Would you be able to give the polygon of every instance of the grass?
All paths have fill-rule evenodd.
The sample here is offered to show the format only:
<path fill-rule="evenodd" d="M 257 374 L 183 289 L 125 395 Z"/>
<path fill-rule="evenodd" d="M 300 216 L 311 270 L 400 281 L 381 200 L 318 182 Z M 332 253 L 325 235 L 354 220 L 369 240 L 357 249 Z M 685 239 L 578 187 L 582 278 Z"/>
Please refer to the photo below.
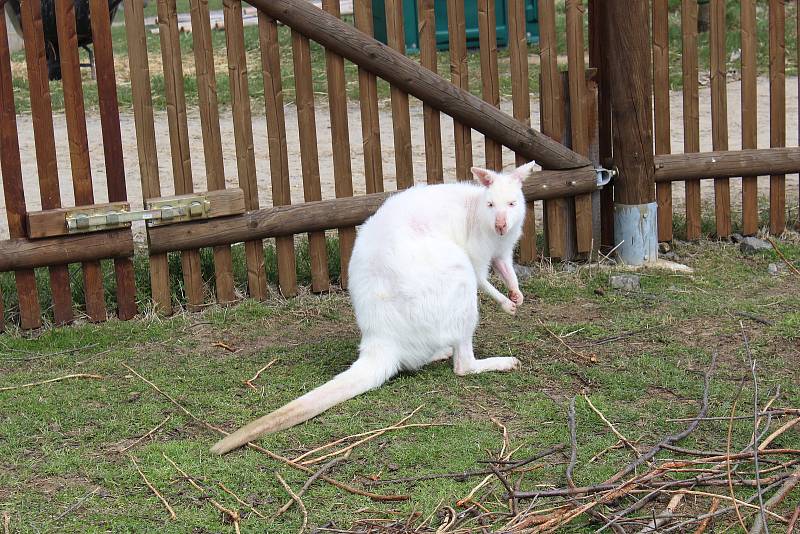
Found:
<path fill-rule="evenodd" d="M 124 110 L 133 107 L 127 60 L 127 43 L 124 26 L 113 26 L 112 37 L 116 60 L 119 104 Z M 249 69 L 248 78 L 250 94 L 255 106 L 263 106 L 264 94 L 257 26 L 247 26 L 245 30 L 245 40 Z M 672 90 L 682 88 L 681 67 L 680 1 L 670 0 L 670 82 Z M 217 78 L 218 101 L 223 107 L 231 104 L 230 83 L 228 77 L 224 31 L 213 31 L 212 36 Z M 166 109 L 159 36 L 148 32 L 147 42 L 155 109 Z M 191 108 L 198 106 L 198 95 L 194 67 L 192 34 L 181 34 L 180 39 L 187 105 Z M 28 94 L 24 53 L 18 52 L 12 56 L 13 84 L 17 111 L 30 111 L 30 99 Z M 282 72 L 285 88 L 284 97 L 288 103 L 294 100 L 294 77 L 292 65 L 290 30 L 282 25 L 279 30 Z M 787 75 L 797 73 L 796 4 L 786 3 L 786 27 Z M 766 5 L 759 3 L 757 21 L 759 73 L 764 74 L 768 69 L 768 17 Z M 324 49 L 312 42 L 311 54 L 314 91 L 318 94 L 327 94 Z M 731 3 L 727 12 L 727 57 L 731 57 L 740 47 L 739 9 Z M 501 96 L 508 97 L 512 94 L 508 49 L 500 49 L 498 63 Z M 479 96 L 481 90 L 480 55 L 475 49 L 468 52 L 468 64 L 470 91 Z M 565 17 L 562 0 L 559 4 L 556 20 L 558 48 L 562 55 L 566 54 Z M 358 99 L 357 66 L 346 61 L 346 90 L 349 98 Z M 85 100 L 89 109 L 96 109 L 98 105 L 97 85 L 84 70 Z M 701 73 L 708 71 L 710 58 L 708 32 L 699 35 L 699 61 Z M 63 110 L 63 94 L 60 83 L 52 82 L 50 86 L 54 110 Z M 534 94 L 538 94 L 539 76 L 539 64 L 530 64 L 529 89 Z M 439 52 L 439 72 L 446 76 L 449 71 L 449 53 Z M 389 84 L 379 80 L 378 94 L 383 99 L 389 98 Z M 146 7 L 145 16 L 156 16 L 156 4 L 154 0 Z M 178 0 L 178 12 L 188 12 L 189 0 Z M 222 9 L 222 0 L 209 0 L 209 10 Z M 729 67 L 739 71 L 739 59 L 729 61 Z M 530 45 L 528 54 L 538 54 L 538 45 Z M 121 22 L 125 18 L 120 10 L 116 20 Z M 345 17 L 346 22 L 352 24 L 352 17 Z"/>
<path fill-rule="evenodd" d="M 630 452 L 614 449 L 590 464 L 589 459 L 616 441 L 580 396 L 585 392 L 628 438 L 647 445 L 683 427 L 665 419 L 695 415 L 702 388 L 701 374 L 717 351 L 720 365 L 711 383 L 711 415 L 728 415 L 741 379 L 746 379 L 737 414 L 746 415 L 752 392 L 741 339 L 738 311 L 760 316 L 773 324 L 745 323 L 758 366 L 762 404 L 781 386 L 780 406 L 800 406 L 799 339 L 800 280 L 792 275 L 770 276 L 766 264 L 780 261 L 773 252 L 743 257 L 735 246 L 724 242 L 676 243 L 678 256 L 697 270 L 693 276 L 642 272 L 642 291 L 627 294 L 609 289 L 609 272 L 582 268 L 571 274 L 543 265 L 522 285 L 527 301 L 515 318 L 503 314 L 485 300 L 475 346 L 478 354 L 514 354 L 524 362 L 520 372 L 456 377 L 446 363 L 433 364 L 416 373 L 402 375 L 381 388 L 350 401 L 294 429 L 263 439 L 262 446 L 291 457 L 341 436 L 389 425 L 421 405 L 414 421 L 450 425 L 395 431 L 356 449 L 348 461 L 335 468 L 334 477 L 360 487 L 371 477 L 394 478 L 475 468 L 475 462 L 497 452 L 503 439 L 491 416 L 507 425 L 515 459 L 567 440 L 566 405 L 576 393 L 579 447 L 576 481 L 579 485 L 602 481 L 630 460 Z M 163 458 L 164 453 L 206 487 L 211 497 L 243 514 L 242 531 L 297 532 L 301 516 L 295 508 L 275 522 L 258 518 L 215 486 L 220 481 L 269 517 L 288 497 L 274 476 L 278 471 L 296 491 L 307 477 L 253 451 L 240 451 L 220 459 L 207 453 L 216 436 L 191 421 L 122 366 L 128 363 L 204 420 L 229 430 L 286 402 L 345 368 L 354 357 L 359 337 L 346 294 L 336 292 L 287 300 L 275 299 L 165 318 L 149 315 L 137 320 L 45 330 L 32 338 L 16 332 L 0 338 L 0 388 L 75 373 L 102 374 L 103 380 L 72 380 L 0 393 L 0 512 L 8 512 L 13 532 L 62 531 L 123 531 L 204 532 L 233 530 L 203 495 L 190 487 Z M 413 485 L 391 484 L 371 489 L 385 493 L 409 493 L 409 501 L 380 504 L 317 482 L 304 497 L 312 526 L 350 527 L 356 520 L 371 517 L 406 518 L 416 511 L 438 523 L 435 511 L 467 495 L 478 480 L 439 479 Z M 169 417 L 162 428 L 130 450 L 146 475 L 174 507 L 179 519 L 172 521 L 136 472 L 128 455 L 117 452 Z M 563 484 L 563 457 L 555 456 L 524 478 L 523 487 Z M 704 423 L 683 445 L 687 447 L 723 448 L 728 423 Z M 553 340 L 539 321 L 558 334 L 572 333 L 565 341 L 598 361 L 591 366 Z M 734 423 L 734 448 L 743 446 L 750 437 L 751 421 Z M 274 357 L 278 361 L 257 380 L 258 391 L 241 384 Z M 800 449 L 800 433 L 785 433 L 774 445 Z M 800 261 L 800 243 L 789 239 L 780 246 L 792 261 Z M 492 510 L 503 510 L 499 487 L 481 502 Z M 611 343 L 594 345 L 599 339 L 645 328 L 649 330 Z M 799 503 L 795 493 L 777 510 L 784 514 Z M 568 532 L 593 532 L 587 523 L 575 523 Z M 730 516 L 716 525 L 721 529 L 736 520 Z M 223 342 L 238 352 L 232 354 L 215 343 Z"/>

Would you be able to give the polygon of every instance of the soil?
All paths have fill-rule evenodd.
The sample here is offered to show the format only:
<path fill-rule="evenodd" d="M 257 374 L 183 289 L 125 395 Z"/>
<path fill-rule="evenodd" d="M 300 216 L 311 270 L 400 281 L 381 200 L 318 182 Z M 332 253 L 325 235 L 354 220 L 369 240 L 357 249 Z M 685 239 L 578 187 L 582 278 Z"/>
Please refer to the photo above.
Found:
<path fill-rule="evenodd" d="M 29 211 L 40 209 L 32 120 L 30 114 L 18 115 L 24 182 Z M 142 206 L 133 112 L 123 112 L 121 116 L 125 167 L 129 199 L 134 207 Z M 334 188 L 330 126 L 327 104 L 321 100 L 317 103 L 317 124 L 319 156 L 323 198 L 334 198 Z M 270 174 L 264 113 L 258 104 L 253 108 L 253 127 L 261 207 L 271 205 Z M 96 203 L 107 202 L 101 128 L 99 114 L 91 113 L 86 117 Z M 296 106 L 288 104 L 286 111 L 287 138 L 293 202 L 303 202 L 303 189 Z M 64 114 L 57 114 L 54 121 L 62 201 L 67 206 L 74 204 L 70 176 L 69 146 Z M 350 135 L 354 189 L 357 195 L 365 192 L 359 104 L 352 101 L 349 105 Z M 155 117 L 159 164 L 163 196 L 173 194 L 167 117 L 165 112 L 157 112 Z M 396 188 L 391 112 L 389 100 L 380 105 L 381 136 L 383 152 L 385 186 L 388 191 Z M 412 98 L 411 110 L 414 177 L 418 182 L 425 180 L 425 161 L 422 104 Z M 206 191 L 200 118 L 195 110 L 188 116 L 195 191 Z M 237 186 L 237 175 L 232 116 L 230 110 L 222 110 L 221 125 L 227 184 L 232 187 Z M 741 146 L 740 84 L 735 82 L 728 85 L 728 115 L 729 145 L 732 150 Z M 760 77 L 758 89 L 759 148 L 769 148 L 769 80 Z M 711 150 L 711 128 L 710 91 L 707 86 L 700 89 L 701 112 L 700 116 L 701 150 Z M 682 152 L 682 94 L 674 91 L 671 96 L 672 120 L 672 152 Z M 443 155 L 447 180 L 452 179 L 455 162 L 454 152 L 448 148 L 454 145 L 451 119 L 442 115 Z M 789 98 L 786 109 L 787 141 L 791 147 L 798 140 L 798 110 L 796 98 Z M 787 176 L 787 205 L 792 217 L 796 216 L 798 208 L 798 176 Z M 483 164 L 483 136 L 473 132 L 473 151 L 475 164 Z M 733 215 L 736 219 L 741 205 L 741 188 L 738 180 L 732 180 Z M 676 213 L 682 212 L 684 191 L 683 184 L 677 181 L 672 189 Z M 0 197 L 0 240 L 8 237 L 4 199 Z M 703 200 L 713 205 L 713 181 L 707 179 L 703 184 Z M 539 101 L 531 99 L 532 125 L 539 128 Z M 795 95 L 798 85 L 798 78 L 787 78 L 787 94 Z M 769 179 L 763 176 L 759 181 L 760 195 L 768 197 Z M 506 149 L 503 157 L 507 167 L 513 166 L 513 155 Z M 505 111 L 511 113 L 511 99 L 504 99 L 500 106 Z M 143 239 L 143 228 L 137 225 L 135 232 L 139 239 Z"/>

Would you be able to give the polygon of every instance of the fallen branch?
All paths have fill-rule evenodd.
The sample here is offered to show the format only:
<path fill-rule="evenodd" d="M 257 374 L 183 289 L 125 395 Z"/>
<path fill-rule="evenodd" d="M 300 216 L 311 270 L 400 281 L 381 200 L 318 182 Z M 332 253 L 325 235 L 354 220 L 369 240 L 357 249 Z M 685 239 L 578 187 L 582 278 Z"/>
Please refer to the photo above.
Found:
<path fill-rule="evenodd" d="M 800 517 L 800 505 L 798 505 L 795 510 L 791 518 L 787 527 L 787 534 L 793 534 L 796 526 Z"/>
<path fill-rule="evenodd" d="M 335 458 L 325 464 L 308 479 L 297 493 L 298 497 L 302 496 L 318 478 L 338 464 L 349 458 L 350 453 L 348 451 L 344 456 Z M 294 502 L 294 499 L 290 499 L 274 515 L 275 518 L 279 517 L 289 509 Z"/>
<path fill-rule="evenodd" d="M 726 456 L 725 465 L 729 491 L 731 497 L 735 497 L 735 493 L 732 478 L 731 459 L 730 460 L 733 426 L 733 418 L 736 411 L 737 403 L 743 387 L 743 382 L 740 382 L 737 392 L 732 404 L 730 419 L 728 425 L 726 445 Z M 737 517 L 738 521 L 742 528 L 744 533 L 747 529 L 743 517 L 736 501 L 734 500 L 733 507 Z"/>
<path fill-rule="evenodd" d="M 559 336 L 552 331 L 540 318 L 538 321 L 541 326 L 554 338 L 562 345 L 572 353 L 581 358 L 592 363 L 596 363 L 597 359 L 595 355 L 588 356 L 582 353 L 571 346 L 564 341 L 561 336 Z"/>
<path fill-rule="evenodd" d="M 266 519 L 266 517 L 253 506 L 240 498 L 238 495 L 228 488 L 222 483 L 218 481 L 217 485 L 226 493 L 230 495 L 240 504 L 248 508 L 256 515 L 261 518 Z"/>
<path fill-rule="evenodd" d="M 800 482 L 800 467 L 789 477 L 788 477 L 779 490 L 769 499 L 762 506 L 762 511 L 765 512 L 764 517 L 761 516 L 757 517 L 749 532 L 751 534 L 759 534 L 763 530 L 768 532 L 765 516 L 769 510 L 779 505 Z"/>
<path fill-rule="evenodd" d="M 104 379 L 105 377 L 99 375 L 93 374 L 77 373 L 42 381 L 18 385 L 16 386 L 8 386 L 0 388 L 0 391 L 8 391 L 51 383 L 57 382 L 69 379 L 81 378 L 86 379 Z"/>
<path fill-rule="evenodd" d="M 792 428 L 800 422 L 800 417 L 794 419 L 787 422 L 775 431 L 763 441 L 759 448 L 762 451 L 774 441 L 778 437 L 784 433 Z"/>
<path fill-rule="evenodd" d="M 639 532 L 638 534 L 647 534 L 657 532 L 665 525 L 672 520 L 675 511 L 684 497 L 684 494 L 676 494 L 671 499 L 664 510 L 653 519 L 651 523 Z"/>
<path fill-rule="evenodd" d="M 303 520 L 299 532 L 302 534 L 305 532 L 308 522 L 308 512 L 300 496 L 296 494 L 281 476 L 279 473 L 275 472 L 275 476 L 294 501 L 296 502 L 302 513 Z"/>
<path fill-rule="evenodd" d="M 775 242 L 771 237 L 767 236 L 767 239 L 770 243 L 775 251 L 782 260 L 789 268 L 795 275 L 800 276 L 800 270 L 792 264 L 780 250 Z"/>
<path fill-rule="evenodd" d="M 709 525 L 713 515 L 708 515 L 700 524 L 695 531 L 694 534 L 703 534 Z M 719 508 L 720 499 L 716 497 L 712 499 L 712 503 L 708 514 L 713 514 Z"/>
<path fill-rule="evenodd" d="M 151 430 L 126 447 L 118 451 L 119 453 L 123 453 L 127 451 L 157 431 L 166 423 L 171 419 L 171 415 L 168 415 L 164 420 Z"/>
<path fill-rule="evenodd" d="M 56 522 L 62 519 L 72 512 L 77 509 L 86 501 L 94 495 L 100 490 L 100 487 L 98 486 L 90 492 L 85 495 L 68 508 L 52 520 Z"/>
<path fill-rule="evenodd" d="M 143 480 L 147 486 L 158 498 L 163 504 L 169 513 L 171 519 L 176 521 L 177 517 L 173 509 L 165 498 L 150 482 L 140 468 L 135 459 L 132 455 L 130 457 L 131 461 Z"/>
<path fill-rule="evenodd" d="M 762 417 L 770 415 L 774 416 L 789 415 L 800 415 L 800 408 L 796 409 L 777 409 L 760 412 L 758 415 Z M 701 421 L 727 421 L 731 418 L 728 416 L 714 416 L 712 417 L 708 417 L 700 418 Z M 672 418 L 664 420 L 667 422 L 686 422 L 694 420 L 698 418 Z M 752 415 L 747 415 L 745 416 L 738 416 L 734 417 L 734 420 L 748 420 L 752 418 Z"/>
<path fill-rule="evenodd" d="M 4 511 L 3 514 L 3 524 L 4 534 L 10 534 L 10 517 L 9 513 Z"/>
<path fill-rule="evenodd" d="M 595 407 L 588 396 L 589 395 L 584 394 L 584 398 L 590 407 L 600 418 L 609 428 L 619 440 L 632 450 L 637 457 L 639 457 L 640 453 L 630 441 L 618 431 L 615 427 L 604 415 L 600 410 Z"/>
<path fill-rule="evenodd" d="M 261 373 L 270 367 L 279 360 L 275 358 L 272 360 L 263 367 L 257 371 L 255 375 L 249 379 L 244 381 L 244 384 L 255 390 L 259 389 L 252 383 L 257 380 Z"/>

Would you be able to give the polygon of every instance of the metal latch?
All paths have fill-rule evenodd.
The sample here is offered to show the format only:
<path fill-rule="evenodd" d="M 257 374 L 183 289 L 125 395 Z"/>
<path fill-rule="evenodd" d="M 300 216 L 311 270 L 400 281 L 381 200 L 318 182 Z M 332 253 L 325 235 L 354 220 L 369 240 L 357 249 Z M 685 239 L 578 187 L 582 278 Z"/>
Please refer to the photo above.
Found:
<path fill-rule="evenodd" d="M 613 177 L 618 174 L 616 167 L 612 169 L 606 169 L 601 166 L 595 169 L 596 174 L 597 186 L 599 189 L 609 184 Z"/>
<path fill-rule="evenodd" d="M 187 196 L 179 198 L 163 199 L 156 199 L 147 203 L 145 210 L 130 210 L 129 206 L 125 204 L 114 206 L 110 210 L 108 206 L 94 207 L 88 206 L 71 211 L 66 214 L 66 225 L 69 234 L 82 233 L 128 227 L 132 221 L 146 221 L 149 226 L 154 226 L 207 218 L 210 205 L 209 200 L 203 196 Z"/>

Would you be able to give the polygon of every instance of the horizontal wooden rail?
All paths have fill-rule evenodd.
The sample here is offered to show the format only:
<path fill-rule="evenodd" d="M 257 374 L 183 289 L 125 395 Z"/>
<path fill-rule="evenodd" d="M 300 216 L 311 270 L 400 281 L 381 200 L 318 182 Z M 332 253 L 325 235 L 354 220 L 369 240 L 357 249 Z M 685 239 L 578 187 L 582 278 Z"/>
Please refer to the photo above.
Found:
<path fill-rule="evenodd" d="M 371 216 L 392 193 L 377 193 L 355 197 L 349 197 L 262 209 L 239 215 L 220 219 L 200 221 L 169 226 L 150 228 L 149 235 L 151 254 L 227 244 L 256 239 L 261 239 L 359 225 Z M 522 186 L 527 201 L 566 197 L 597 190 L 597 175 L 591 166 L 565 171 L 544 171 L 532 173 Z"/>
<path fill-rule="evenodd" d="M 655 157 L 655 182 L 679 181 L 704 178 L 716 178 L 750 176 L 779 175 L 800 172 L 800 147 L 753 149 L 733 151 L 723 151 L 659 155 Z"/>
<path fill-rule="evenodd" d="M 454 85 L 435 73 L 339 19 L 315 7 L 305 0 L 253 0 L 248 2 L 270 17 L 279 21 L 320 44 L 327 49 L 342 56 L 462 123 L 549 169 L 573 169 L 590 165 L 590 161 L 468 92 Z"/>
<path fill-rule="evenodd" d="M 88 234 L 32 240 L 22 239 L 13 239 L 0 241 L 0 272 L 29 269 L 33 268 L 91 261 L 105 259 L 131 257 L 134 251 L 133 239 L 130 230 L 119 230 L 102 233 Z"/>

